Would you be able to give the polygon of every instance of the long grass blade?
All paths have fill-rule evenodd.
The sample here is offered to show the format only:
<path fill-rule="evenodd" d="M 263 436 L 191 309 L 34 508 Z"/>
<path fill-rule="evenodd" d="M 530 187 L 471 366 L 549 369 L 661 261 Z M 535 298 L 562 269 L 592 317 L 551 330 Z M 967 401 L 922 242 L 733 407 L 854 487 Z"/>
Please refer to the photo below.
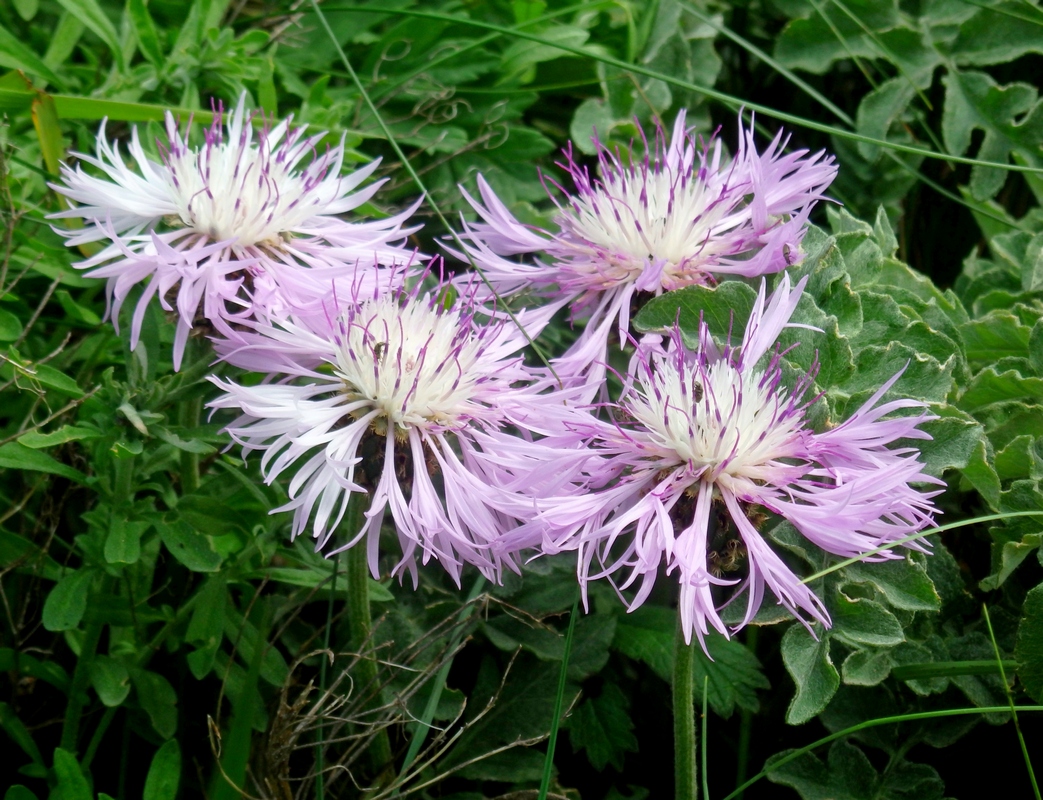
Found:
<path fill-rule="evenodd" d="M 982 608 L 984 617 L 996 658 L 996 665 L 999 671 L 1005 693 L 1008 699 L 1011 715 L 1022 753 L 1036 800 L 1041 800 L 1040 790 L 1029 754 L 1024 736 L 1021 730 L 1013 698 L 1007 679 L 1004 664 L 994 633 L 987 605 L 983 603 Z"/>
<path fill-rule="evenodd" d="M 984 160 L 950 154 L 876 138 L 778 110 L 762 104 L 748 101 L 714 89 L 689 82 L 641 65 L 629 63 L 598 51 L 552 41 L 536 34 L 454 15 L 410 9 L 396 9 L 387 13 L 419 18 L 454 22 L 527 40 L 585 58 L 590 58 L 616 68 L 659 80 L 686 90 L 699 93 L 737 111 L 741 108 L 752 110 L 783 122 L 846 139 L 927 158 L 946 160 L 955 163 L 1001 169 L 1013 172 L 1043 173 L 1043 168 Z M 364 12 L 369 10 L 363 7 L 332 6 L 326 8 L 326 12 Z"/>
<path fill-rule="evenodd" d="M 918 540 L 939 533 L 984 522 L 995 521 L 1018 517 L 1029 516 L 1043 517 L 1043 512 L 1037 510 L 1033 511 L 1007 512 L 971 518 L 924 530 L 882 546 L 872 549 L 861 555 L 845 559 L 800 581 L 806 584 L 817 580 L 852 564 L 860 562 L 866 558 Z"/>
<path fill-rule="evenodd" d="M 575 626 L 578 614 L 578 597 L 572 607 L 565 641 L 564 650 L 555 700 L 554 710 L 548 742 L 542 777 L 537 800 L 546 800 L 549 790 L 552 773 L 556 743 L 562 712 L 567 675 Z"/>

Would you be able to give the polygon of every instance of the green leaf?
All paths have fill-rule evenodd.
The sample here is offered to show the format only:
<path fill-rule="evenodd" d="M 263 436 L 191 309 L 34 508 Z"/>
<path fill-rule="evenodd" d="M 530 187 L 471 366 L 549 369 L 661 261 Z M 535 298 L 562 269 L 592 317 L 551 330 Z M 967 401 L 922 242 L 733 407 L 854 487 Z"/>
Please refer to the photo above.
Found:
<path fill-rule="evenodd" d="M 1019 17 L 1027 12 L 1034 13 L 1026 4 L 1018 2 L 1007 2 L 988 9 L 984 8 L 962 23 L 955 39 L 950 45 L 951 56 L 957 64 L 977 66 L 1008 63 L 1028 53 L 1043 53 L 1043 37 L 1038 24 L 1034 25 Z M 1004 14 L 1004 10 L 1014 11 L 1015 15 Z"/>
<path fill-rule="evenodd" d="M 53 432 L 44 434 L 37 431 L 30 431 L 18 437 L 17 441 L 22 444 L 33 449 L 41 449 L 73 441 L 98 438 L 103 435 L 98 429 L 74 425 L 65 425 Z"/>
<path fill-rule="evenodd" d="M 176 800 L 179 785 L 181 769 L 181 754 L 177 739 L 170 739 L 159 748 L 154 756 L 146 778 L 142 800 Z"/>
<path fill-rule="evenodd" d="M 157 673 L 140 669 L 132 669 L 130 674 L 139 703 L 148 716 L 154 729 L 164 740 L 174 735 L 177 727 L 177 695 L 168 680 Z"/>
<path fill-rule="evenodd" d="M 93 800 L 93 794 L 89 784 L 73 754 L 61 748 L 57 748 L 54 752 L 54 770 L 58 789 L 61 793 L 62 800 Z"/>
<path fill-rule="evenodd" d="M 128 0 L 127 9 L 137 37 L 140 49 L 145 58 L 154 66 L 158 68 L 162 67 L 164 63 L 164 57 L 155 25 L 144 0 Z"/>
<path fill-rule="evenodd" d="M 782 639 L 781 648 L 784 664 L 796 683 L 797 691 L 787 710 L 786 721 L 790 724 L 801 724 L 811 719 L 823 710 L 840 686 L 840 676 L 830 657 L 829 650 L 829 640 L 827 636 L 817 639 L 802 624 L 794 624 L 786 632 Z M 821 631 L 821 626 L 815 625 L 816 631 Z"/>
<path fill-rule="evenodd" d="M 1022 562 L 1031 554 L 1038 551 L 1043 544 L 1043 533 L 1030 533 L 1024 535 L 1020 541 L 1004 542 L 1001 549 L 999 569 L 982 580 L 979 585 L 982 591 L 991 591 L 999 588 Z"/>
<path fill-rule="evenodd" d="M 112 53 L 114 59 L 121 70 L 124 68 L 124 60 L 119 38 L 115 27 L 95 0 L 57 0 L 70 14 L 77 17 L 83 24 L 97 35 L 108 47 Z"/>
<path fill-rule="evenodd" d="M 993 362 L 1006 356 L 1025 357 L 1029 356 L 1029 343 L 1031 328 L 1022 324 L 1019 318 L 1009 311 L 995 310 L 983 317 L 964 324 L 960 329 L 966 346 L 965 351 L 968 359 Z"/>
<path fill-rule="evenodd" d="M 1043 702 L 1043 583 L 1032 589 L 1026 596 L 1022 611 L 1022 617 L 1018 628 L 1014 656 L 1018 663 L 1017 674 L 1027 694 L 1038 702 Z"/>
<path fill-rule="evenodd" d="M 35 380 L 45 387 L 50 388 L 71 397 L 82 397 L 84 393 L 75 380 L 47 364 L 37 364 L 33 376 Z"/>
<path fill-rule="evenodd" d="M 701 700 L 705 682 L 708 703 L 719 716 L 729 719 L 736 706 L 755 713 L 760 709 L 756 689 L 770 689 L 770 683 L 763 674 L 762 667 L 756 656 L 741 643 L 714 633 L 704 639 L 710 658 L 698 648 L 693 661 L 693 682 L 697 705 Z"/>
<path fill-rule="evenodd" d="M 737 281 L 724 281 L 716 287 L 692 286 L 683 288 L 652 299 L 643 306 L 634 319 L 634 325 L 638 330 L 646 332 L 666 332 L 674 328 L 675 320 L 689 343 L 697 342 L 700 318 L 706 323 L 712 335 L 719 341 L 726 341 L 730 332 L 738 340 L 744 331 L 756 298 L 756 292 L 744 283 Z"/>
<path fill-rule="evenodd" d="M 19 318 L 12 313 L 4 309 L 0 309 L 0 342 L 9 342 L 16 341 L 22 334 L 23 327 Z"/>
<path fill-rule="evenodd" d="M 869 583 L 881 592 L 889 604 L 896 608 L 909 611 L 935 611 L 941 608 L 941 599 L 922 562 L 923 557 L 910 554 L 904 558 L 873 563 L 857 562 L 846 567 L 843 572 L 844 579 L 857 583 Z"/>
<path fill-rule="evenodd" d="M 79 483 L 85 483 L 87 479 L 83 473 L 58 461 L 49 455 L 30 448 L 18 442 L 8 442 L 0 447 L 0 468 L 4 468 L 43 472 L 57 475 L 68 478 Z"/>
<path fill-rule="evenodd" d="M 673 664 L 674 630 L 676 626 L 676 610 L 658 607 L 645 604 L 618 619 L 613 645 L 614 649 L 635 660 L 645 662 L 659 677 L 668 682 L 672 679 Z"/>
<path fill-rule="evenodd" d="M 0 26 L 0 65 L 10 69 L 22 70 L 28 74 L 37 76 L 53 84 L 61 85 L 63 82 L 54 71 L 29 48 L 2 26 Z"/>
<path fill-rule="evenodd" d="M 105 706 L 114 707 L 121 705 L 130 693 L 130 675 L 125 665 L 119 660 L 103 655 L 97 655 L 90 665 L 90 675 L 92 685 Z"/>
<path fill-rule="evenodd" d="M 880 604 L 865 598 L 849 598 L 841 593 L 836 596 L 830 609 L 833 623 L 832 634 L 850 645 L 871 645 L 885 647 L 895 646 L 906 640 L 902 626 L 896 618 Z"/>
<path fill-rule="evenodd" d="M 970 149 L 973 131 L 980 130 L 985 134 L 975 158 L 1002 163 L 1008 162 L 1013 151 L 1017 151 L 1034 163 L 1038 160 L 1038 144 L 1043 138 L 1043 108 L 1034 87 L 1023 82 L 1000 86 L 987 74 L 974 71 L 948 72 L 943 78 L 946 89 L 946 100 L 942 121 L 943 139 L 950 154 L 962 155 Z M 983 201 L 995 196 L 1006 182 L 1007 172 L 1001 169 L 977 166 L 971 170 L 970 189 L 975 200 Z"/>
<path fill-rule="evenodd" d="M 4 794 L 4 800 L 38 800 L 37 796 L 29 789 L 25 786 L 21 784 L 11 785 Z"/>
<path fill-rule="evenodd" d="M 76 629 L 83 617 L 87 606 L 87 601 L 91 583 L 95 575 L 95 570 L 90 568 L 82 568 L 65 576 L 52 588 L 45 601 L 42 613 L 42 622 L 45 629 L 56 632 Z"/>
<path fill-rule="evenodd" d="M 5 731 L 12 741 L 16 744 L 32 759 L 35 764 L 43 764 L 43 759 L 38 747 L 30 732 L 12 708 L 6 703 L 0 702 L 0 727 Z"/>
<path fill-rule="evenodd" d="M 111 520 L 111 526 L 104 547 L 104 556 L 107 563 L 112 564 L 133 564 L 137 562 L 141 554 L 140 540 L 143 534 L 152 525 L 148 521 L 140 520 L 129 520 L 115 513 Z"/>
<path fill-rule="evenodd" d="M 841 671 L 843 682 L 848 685 L 867 686 L 873 686 L 877 685 L 887 678 L 891 671 L 892 663 L 887 651 L 857 650 L 849 654 L 842 664 Z"/>
<path fill-rule="evenodd" d="M 215 551 L 210 537 L 197 532 L 184 520 L 164 521 L 156 525 L 160 533 L 161 538 L 168 551 L 180 562 L 189 569 L 195 572 L 215 572 L 220 569 L 223 559 L 221 555 Z"/>
<path fill-rule="evenodd" d="M 26 538 L 0 529 L 0 567 L 9 568 L 28 574 L 37 574 L 48 580 L 56 582 L 61 579 L 63 572 L 62 568 L 54 559 Z"/>
<path fill-rule="evenodd" d="M 629 711 L 630 703 L 623 691 L 615 683 L 606 683 L 599 697 L 585 699 L 567 720 L 570 741 L 574 752 L 585 750 L 589 761 L 596 770 L 601 771 L 609 764 L 619 771 L 623 771 L 625 754 L 629 752 L 639 752 L 638 740 L 633 733 L 634 725 Z"/>
<path fill-rule="evenodd" d="M 217 651 L 222 641 L 225 624 L 225 618 L 229 603 L 225 576 L 219 573 L 207 578 L 199 593 L 185 637 L 186 642 L 196 645 L 197 649 L 186 657 L 193 676 L 200 680 L 208 674 L 213 666 Z"/>
<path fill-rule="evenodd" d="M 39 8 L 39 0 L 13 0 L 14 7 L 21 18 L 26 21 L 31 21 L 35 16 Z"/>

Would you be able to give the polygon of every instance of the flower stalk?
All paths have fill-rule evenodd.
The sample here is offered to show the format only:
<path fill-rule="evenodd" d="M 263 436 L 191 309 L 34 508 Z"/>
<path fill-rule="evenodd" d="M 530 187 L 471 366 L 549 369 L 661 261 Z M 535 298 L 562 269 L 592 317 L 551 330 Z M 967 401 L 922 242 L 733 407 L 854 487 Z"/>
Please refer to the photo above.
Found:
<path fill-rule="evenodd" d="M 673 680 L 673 708 L 675 763 L 675 800 L 696 800 L 698 792 L 697 776 L 693 673 L 694 645 L 686 642 L 685 630 L 679 614 L 675 640 L 675 650 Z"/>

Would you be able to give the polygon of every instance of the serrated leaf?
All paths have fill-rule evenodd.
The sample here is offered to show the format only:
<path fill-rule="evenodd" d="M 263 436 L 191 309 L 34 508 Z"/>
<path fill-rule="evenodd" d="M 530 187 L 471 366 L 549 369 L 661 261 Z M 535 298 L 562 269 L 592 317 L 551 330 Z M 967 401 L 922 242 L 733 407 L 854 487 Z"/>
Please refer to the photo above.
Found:
<path fill-rule="evenodd" d="M 88 568 L 82 568 L 65 576 L 52 588 L 45 601 L 42 613 L 42 622 L 45 629 L 56 632 L 75 629 L 83 618 L 87 605 L 87 601 L 91 583 L 95 575 L 95 570 Z"/>
<path fill-rule="evenodd" d="M 662 679 L 669 682 L 673 671 L 673 660 L 674 634 L 676 623 L 676 610 L 644 605 L 619 619 L 613 643 L 613 648 L 633 659 L 644 662 Z"/>
<path fill-rule="evenodd" d="M 638 752 L 638 742 L 633 733 L 633 721 L 629 712 L 630 704 L 628 698 L 615 683 L 606 683 L 599 697 L 584 700 L 568 719 L 567 726 L 571 743 L 574 751 L 585 750 L 589 760 L 596 770 L 601 771 L 610 763 L 616 769 L 622 771 L 626 752 Z"/>
<path fill-rule="evenodd" d="M 1019 318 L 1011 312 L 997 310 L 963 325 L 960 330 L 966 346 L 965 353 L 970 360 L 994 361 L 1005 356 L 1020 357 L 1027 357 L 1029 353 L 1029 343 L 1031 328 L 1022 324 Z"/>
<path fill-rule="evenodd" d="M 1000 372 L 990 365 L 976 374 L 957 402 L 960 407 L 972 413 L 990 404 L 1013 400 L 1043 400 L 1043 378 L 1025 377 L 1017 370 L 1011 369 Z"/>
<path fill-rule="evenodd" d="M 98 438 L 104 434 L 94 428 L 72 425 L 66 425 L 54 431 L 46 434 L 35 431 L 30 431 L 18 437 L 17 441 L 22 444 L 33 449 L 40 449 L 79 440 Z"/>
<path fill-rule="evenodd" d="M 814 627 L 822 638 L 816 639 L 803 625 L 795 624 L 788 629 L 782 639 L 781 649 L 784 663 L 787 670 L 796 683 L 796 693 L 787 710 L 786 721 L 793 725 L 805 723 L 822 711 L 836 692 L 840 684 L 840 676 L 830 657 L 829 640 L 819 624 Z"/>
<path fill-rule="evenodd" d="M 693 658 L 693 684 L 697 703 L 701 702 L 704 682 L 706 686 L 708 703 L 715 713 L 724 718 L 729 718 L 737 707 L 756 713 L 759 709 L 759 700 L 755 690 L 770 688 L 770 683 L 763 673 L 761 664 L 753 653 L 740 642 L 713 633 L 704 640 L 711 658 L 698 649 Z M 692 647 L 699 647 L 693 642 Z"/>
<path fill-rule="evenodd" d="M 1031 533 L 1023 536 L 1020 541 L 1005 542 L 1002 546 L 1000 556 L 1000 562 L 998 571 L 982 580 L 979 585 L 983 591 L 991 591 L 999 588 L 1021 563 L 1031 554 L 1038 551 L 1043 544 L 1043 533 Z"/>
<path fill-rule="evenodd" d="M 887 678 L 891 671 L 892 661 L 887 651 L 856 650 L 849 654 L 842 664 L 841 671 L 843 682 L 848 685 L 867 686 L 873 686 L 877 685 Z"/>

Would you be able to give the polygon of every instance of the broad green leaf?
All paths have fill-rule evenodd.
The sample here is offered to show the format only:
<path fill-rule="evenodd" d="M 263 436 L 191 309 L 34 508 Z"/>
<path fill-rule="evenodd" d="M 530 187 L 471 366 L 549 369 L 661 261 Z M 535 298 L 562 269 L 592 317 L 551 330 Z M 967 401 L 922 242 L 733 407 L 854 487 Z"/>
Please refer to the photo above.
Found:
<path fill-rule="evenodd" d="M 54 772 L 62 800 L 93 800 L 93 794 L 76 758 L 73 754 L 61 748 L 57 748 L 54 752 Z"/>
<path fill-rule="evenodd" d="M 130 675 L 125 665 L 117 659 L 102 655 L 97 655 L 91 663 L 90 668 L 91 683 L 104 705 L 108 707 L 115 707 L 121 705 L 130 693 Z"/>
<path fill-rule="evenodd" d="M 774 57 L 785 66 L 820 74 L 827 72 L 835 61 L 853 57 L 874 58 L 880 55 L 878 47 L 857 23 L 833 5 L 823 6 L 819 14 L 811 4 L 804 7 L 807 17 L 790 21 L 776 40 Z M 867 28 L 877 32 L 890 29 L 899 23 L 896 4 L 883 0 L 849 0 L 847 4 Z"/>
<path fill-rule="evenodd" d="M 772 782 L 792 787 L 806 800 L 869 800 L 877 797 L 879 778 L 870 761 L 861 750 L 852 744 L 842 740 L 832 744 L 825 763 L 813 754 L 807 754 L 774 769 L 772 764 L 790 751 L 784 751 L 768 759 L 765 767 Z"/>
<path fill-rule="evenodd" d="M 990 404 L 1011 400 L 1043 400 L 1043 378 L 1023 376 L 1017 369 L 1004 370 L 1001 374 L 993 365 L 982 370 L 975 376 L 957 402 L 960 407 L 972 413 Z"/>
<path fill-rule="evenodd" d="M 600 695 L 583 700 L 567 720 L 570 741 L 574 751 L 585 750 L 590 763 L 596 770 L 601 771 L 609 764 L 619 771 L 623 771 L 625 754 L 629 752 L 639 752 L 638 741 L 633 732 L 634 725 L 630 712 L 630 702 L 622 690 L 615 683 L 605 683 Z"/>
<path fill-rule="evenodd" d="M 42 613 L 42 622 L 45 629 L 56 632 L 75 629 L 82 619 L 86 610 L 90 586 L 95 574 L 95 569 L 81 568 L 65 576 L 52 588 L 45 601 Z"/>
<path fill-rule="evenodd" d="M 888 651 L 856 650 L 849 654 L 842 664 L 841 673 L 843 683 L 850 685 L 865 686 L 873 686 L 877 685 L 887 678 L 891 670 L 892 662 Z"/>
<path fill-rule="evenodd" d="M 170 739 L 159 748 L 154 756 L 146 778 L 142 800 L 176 800 L 179 785 L 181 769 L 181 753 L 177 739 Z"/>
<path fill-rule="evenodd" d="M 665 332 L 671 330 L 676 322 L 690 344 L 696 343 L 701 320 L 706 323 L 712 335 L 719 341 L 726 341 L 730 333 L 735 341 L 740 340 L 756 299 L 756 293 L 747 285 L 738 281 L 724 281 L 714 288 L 702 286 L 691 286 L 668 293 L 647 302 L 634 318 L 634 326 L 639 330 L 647 332 Z"/>
<path fill-rule="evenodd" d="M 830 608 L 833 625 L 832 635 L 851 645 L 867 645 L 892 647 L 906 640 L 901 623 L 881 605 L 871 600 L 863 598 L 849 598 L 839 592 Z"/>
<path fill-rule="evenodd" d="M 6 310 L 0 308 L 0 342 L 11 342 L 15 341 L 22 335 L 23 327 L 21 321 L 12 313 Z"/>
<path fill-rule="evenodd" d="M 82 397 L 84 393 L 75 380 L 57 369 L 46 364 L 39 364 L 34 366 L 33 379 L 44 386 L 55 390 L 70 397 Z"/>
<path fill-rule="evenodd" d="M 188 655 L 186 659 L 193 675 L 200 680 L 208 674 L 213 666 L 218 650 L 222 641 L 229 599 L 226 587 L 226 577 L 219 573 L 208 577 L 202 588 L 194 608 L 185 637 L 186 642 L 196 645 L 196 650 Z"/>
<path fill-rule="evenodd" d="M 961 24 L 958 34 L 950 46 L 950 52 L 956 64 L 977 66 L 1008 63 L 1028 53 L 1043 53 L 1043 37 L 1040 33 L 1040 27 L 1027 22 L 1019 16 L 1004 14 L 1003 10 L 1012 10 L 1015 14 L 1034 13 L 1032 7 L 1020 2 L 1005 2 L 991 9 L 983 9 Z"/>
<path fill-rule="evenodd" d="M 970 416 L 947 404 L 938 404 L 930 409 L 940 417 L 920 425 L 919 429 L 930 435 L 932 440 L 920 442 L 921 456 L 926 472 L 931 475 L 940 476 L 948 469 L 964 470 L 971 461 L 978 445 L 984 437 L 984 432 L 980 424 Z"/>
<path fill-rule="evenodd" d="M 1038 702 L 1043 702 L 1043 583 L 1032 589 L 1026 596 L 1022 611 L 1022 616 L 1018 629 L 1014 655 L 1018 663 L 1017 674 L 1027 694 Z"/>
<path fill-rule="evenodd" d="M 37 13 L 39 8 L 39 0 L 13 0 L 13 6 L 21 18 L 26 21 L 31 21 Z"/>
<path fill-rule="evenodd" d="M 1023 325 L 1016 315 L 1008 311 L 996 311 L 963 325 L 960 330 L 966 346 L 967 359 L 974 360 L 993 361 L 1006 356 L 1025 357 L 1029 356 L 1029 341 L 1032 327 Z"/>
<path fill-rule="evenodd" d="M 716 714 L 724 718 L 729 718 L 737 707 L 756 713 L 759 709 L 759 700 L 755 690 L 770 688 L 770 683 L 763 673 L 761 665 L 756 656 L 739 641 L 714 633 L 705 638 L 709 659 L 694 640 L 691 646 L 697 648 L 693 663 L 693 684 L 697 704 L 701 702 L 705 682 L 708 704 Z"/>
<path fill-rule="evenodd" d="M 164 521 L 155 525 L 165 546 L 176 559 L 193 572 L 215 572 L 220 569 L 223 558 L 214 548 L 210 537 L 196 531 L 189 524 L 182 520 Z"/>
<path fill-rule="evenodd" d="M 104 546 L 104 556 L 107 563 L 114 564 L 133 564 L 137 562 L 141 553 L 140 541 L 143 534 L 152 525 L 148 521 L 140 520 L 129 520 L 119 514 L 114 514 Z"/>
<path fill-rule="evenodd" d="M 984 591 L 991 591 L 999 588 L 1021 563 L 1031 554 L 1039 551 L 1043 543 L 1043 533 L 1031 533 L 1026 535 L 1019 541 L 1012 541 L 1003 543 L 1001 548 L 999 570 L 981 580 L 979 586 Z"/>
<path fill-rule="evenodd" d="M 677 622 L 677 614 L 675 610 L 653 606 L 646 604 L 623 616 L 618 621 L 612 647 L 632 659 L 644 662 L 662 679 L 669 682 L 673 671 L 673 659 L 674 635 Z"/>
<path fill-rule="evenodd" d="M 503 783 L 520 783 L 524 782 L 535 783 L 541 780 L 545 756 L 541 752 L 532 749 L 514 748 L 503 752 L 493 754 L 463 768 L 458 773 L 461 777 L 474 781 L 495 781 Z"/>
<path fill-rule="evenodd" d="M 988 75 L 981 72 L 949 72 L 943 79 L 946 89 L 946 100 L 942 122 L 942 133 L 947 148 L 952 154 L 963 155 L 970 147 L 974 130 L 983 130 L 984 137 L 976 155 L 978 159 L 1007 164 L 1012 151 L 1017 151 L 1029 159 L 1038 160 L 1038 144 L 1043 138 L 1043 108 L 1034 87 L 1023 82 L 1000 86 Z M 995 196 L 1006 182 L 1007 172 L 1001 169 L 976 166 L 971 171 L 970 189 L 974 199 L 982 201 Z"/>
<path fill-rule="evenodd" d="M 786 721 L 795 725 L 807 722 L 823 710 L 840 686 L 840 676 L 830 657 L 828 636 L 817 639 L 802 624 L 794 624 L 784 634 L 781 646 L 783 660 L 787 670 L 796 683 L 796 693 L 787 710 Z M 816 633 L 822 634 L 821 626 L 815 625 Z"/>
<path fill-rule="evenodd" d="M 4 800 L 38 800 L 37 796 L 27 787 L 21 784 L 16 784 L 9 787 L 4 795 Z"/>
<path fill-rule="evenodd" d="M 869 583 L 880 591 L 889 604 L 898 609 L 910 611 L 935 611 L 941 608 L 941 599 L 923 565 L 921 556 L 910 555 L 904 558 L 873 563 L 857 562 L 844 568 L 843 575 L 845 579 L 857 583 Z"/>
<path fill-rule="evenodd" d="M 140 669 L 131 669 L 131 677 L 139 703 L 148 716 L 155 731 L 164 739 L 169 739 L 177 730 L 177 695 L 167 679 L 157 673 Z"/>

